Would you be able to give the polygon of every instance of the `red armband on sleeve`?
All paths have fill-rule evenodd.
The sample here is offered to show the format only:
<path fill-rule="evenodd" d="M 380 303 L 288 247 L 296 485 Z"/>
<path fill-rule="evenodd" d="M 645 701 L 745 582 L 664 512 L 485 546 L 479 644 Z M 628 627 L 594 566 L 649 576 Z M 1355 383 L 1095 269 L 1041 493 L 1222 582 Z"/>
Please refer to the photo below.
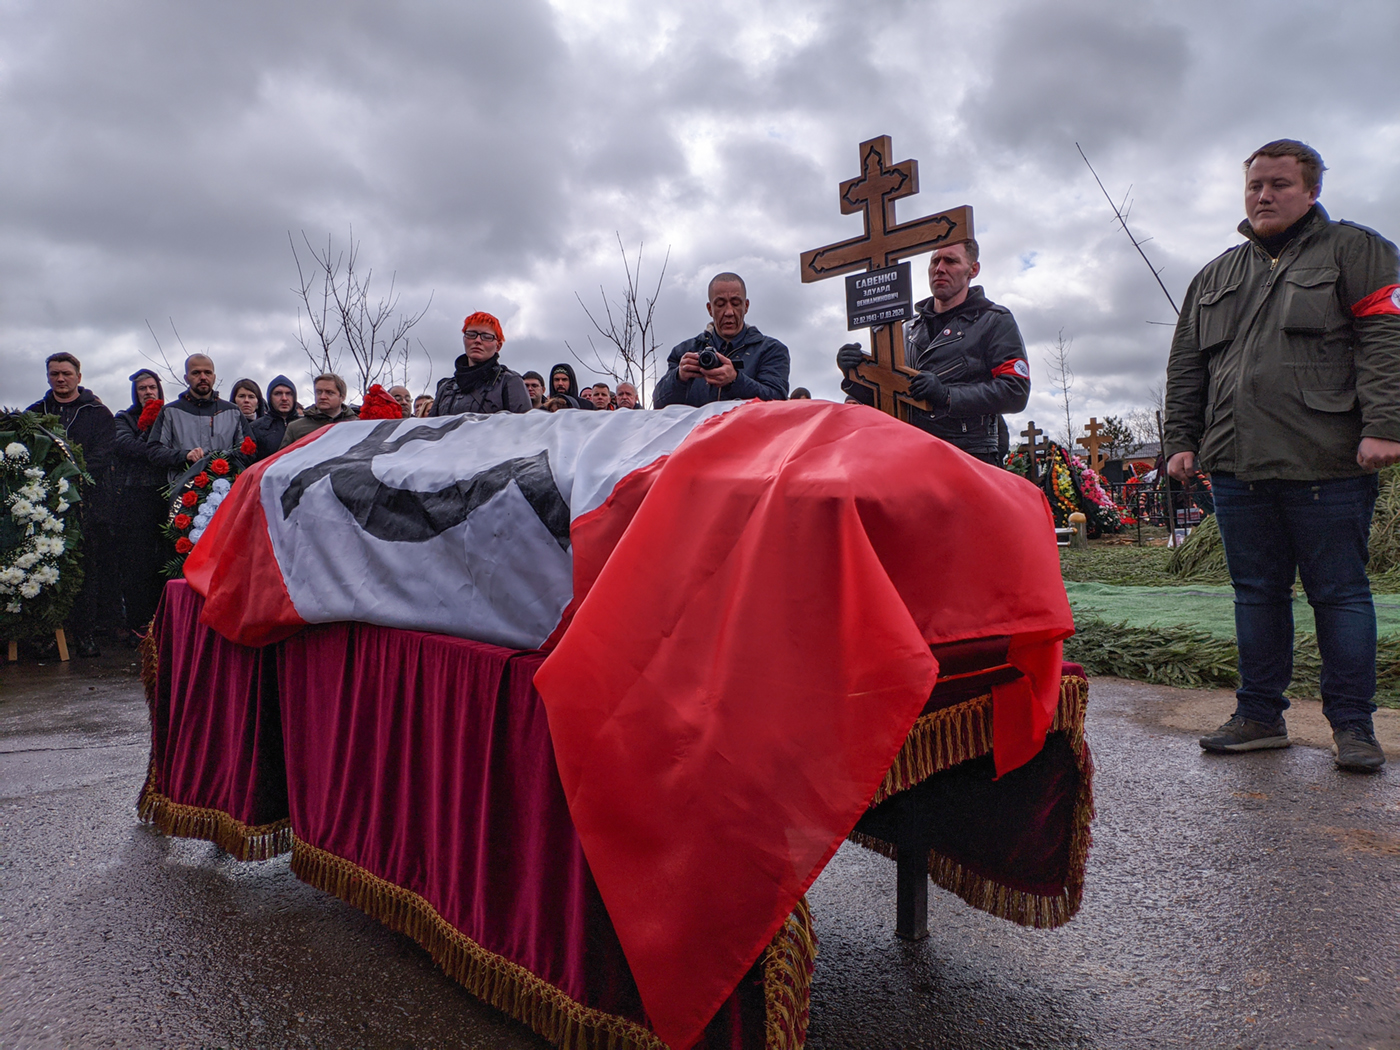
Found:
<path fill-rule="evenodd" d="M 1394 284 L 1380 289 L 1360 300 L 1350 308 L 1354 318 L 1382 315 L 1400 315 L 1400 284 Z"/>
<path fill-rule="evenodd" d="M 998 365 L 992 369 L 992 377 L 1013 376 L 1029 380 L 1030 372 L 1028 362 L 1022 358 L 1012 358 Z"/>

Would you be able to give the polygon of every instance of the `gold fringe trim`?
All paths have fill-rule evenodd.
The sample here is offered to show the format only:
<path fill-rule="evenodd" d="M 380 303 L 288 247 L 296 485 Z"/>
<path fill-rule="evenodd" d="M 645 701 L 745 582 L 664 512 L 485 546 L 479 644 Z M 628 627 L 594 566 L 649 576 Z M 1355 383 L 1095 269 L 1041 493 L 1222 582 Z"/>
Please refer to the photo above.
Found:
<path fill-rule="evenodd" d="M 139 644 L 138 649 L 141 659 L 141 678 L 145 689 L 148 705 L 154 701 L 158 680 L 159 658 L 153 620 Z"/>
<path fill-rule="evenodd" d="M 1047 897 L 1009 888 L 971 871 L 949 857 L 930 851 L 929 875 L 936 884 L 978 909 L 1019 924 L 1039 928 L 1054 928 L 1068 923 L 1081 907 L 1087 856 L 1092 842 L 1091 823 L 1095 816 L 1092 757 L 1083 733 L 1088 693 L 1087 679 L 1067 676 L 1061 682 L 1061 696 L 1050 731 L 1066 733 L 1079 771 L 1079 785 L 1074 807 L 1065 886 L 1060 893 Z M 876 797 L 876 803 L 960 762 L 976 758 L 991 751 L 991 698 L 989 694 L 920 718 Z M 852 833 L 850 841 L 892 859 L 898 859 L 897 845 L 862 833 Z M 980 733 L 986 736 L 981 751 L 969 753 Z"/>
<path fill-rule="evenodd" d="M 176 837 L 200 839 L 214 843 L 240 861 L 268 860 L 293 848 L 293 838 L 289 818 L 262 825 L 250 826 L 220 810 L 174 802 L 156 789 L 154 769 L 151 769 L 138 804 L 138 815 L 142 821 L 153 824 L 166 834 Z"/>
<path fill-rule="evenodd" d="M 146 780 L 138 802 L 138 816 L 143 822 L 152 823 L 164 833 L 176 837 L 201 839 L 213 843 L 241 861 L 266 860 L 292 849 L 292 835 L 289 818 L 263 825 L 251 826 L 218 809 L 175 802 L 163 793 L 157 768 L 153 741 Z M 139 646 L 142 663 L 141 675 L 154 728 L 154 710 L 159 668 L 158 649 L 152 622 Z"/>
<path fill-rule="evenodd" d="M 800 1050 L 804 1046 L 809 1020 L 811 986 L 817 952 L 817 942 L 807 899 L 803 897 L 764 953 L 765 1050 Z"/>
<path fill-rule="evenodd" d="M 300 879 L 343 900 L 397 932 L 404 933 L 420 944 L 446 973 L 476 997 L 521 1022 L 563 1050 L 666 1050 L 666 1046 L 653 1032 L 636 1022 L 581 1004 L 525 968 L 486 949 L 446 921 L 424 897 L 388 881 L 347 860 L 294 838 L 290 868 Z M 809 910 L 804 897 L 764 953 L 764 984 L 766 1015 L 765 1050 L 801 1050 L 805 1037 L 816 948 Z"/>
<path fill-rule="evenodd" d="M 872 806 L 914 786 L 937 773 L 992 751 L 992 699 L 990 693 L 918 717 L 915 723 L 871 802 Z M 1062 683 L 1061 695 L 1063 704 L 1064 688 Z"/>
<path fill-rule="evenodd" d="M 665 1045 L 649 1030 L 633 1021 L 582 1005 L 529 970 L 487 950 L 447 922 L 424 897 L 377 876 L 362 867 L 296 838 L 293 844 L 291 869 L 300 879 L 343 900 L 397 932 L 404 933 L 423 946 L 445 972 L 475 996 L 531 1028 L 547 1040 L 567 1050 L 665 1050 Z"/>

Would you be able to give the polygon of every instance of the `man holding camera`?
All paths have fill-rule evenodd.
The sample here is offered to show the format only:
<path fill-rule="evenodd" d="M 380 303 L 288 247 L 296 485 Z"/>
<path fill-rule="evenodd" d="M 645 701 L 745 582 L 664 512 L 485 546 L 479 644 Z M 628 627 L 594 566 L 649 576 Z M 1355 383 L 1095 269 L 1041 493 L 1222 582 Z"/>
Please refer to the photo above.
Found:
<path fill-rule="evenodd" d="M 905 325 L 906 361 L 920 373 L 910 381 L 909 395 L 930 405 L 931 413 L 911 408 L 910 423 L 990 464 L 1001 465 L 1005 454 L 1000 447 L 1001 414 L 1022 412 L 1028 401 L 1031 376 L 1020 331 L 1009 310 L 987 299 L 981 286 L 969 284 L 980 273 L 978 242 L 970 239 L 934 251 L 928 270 L 931 297 L 916 304 L 917 317 Z M 874 402 L 870 389 L 848 377 L 865 358 L 858 343 L 843 345 L 837 353 L 837 365 L 847 376 L 841 389 L 864 404 Z"/>
<path fill-rule="evenodd" d="M 744 322 L 749 307 L 745 284 L 738 274 L 724 271 L 711 279 L 708 289 L 707 311 L 712 319 L 704 332 L 675 346 L 668 357 L 668 370 L 656 384 L 652 405 L 658 409 L 677 404 L 700 407 L 718 400 L 786 400 L 788 391 L 790 360 L 788 347 Z"/>

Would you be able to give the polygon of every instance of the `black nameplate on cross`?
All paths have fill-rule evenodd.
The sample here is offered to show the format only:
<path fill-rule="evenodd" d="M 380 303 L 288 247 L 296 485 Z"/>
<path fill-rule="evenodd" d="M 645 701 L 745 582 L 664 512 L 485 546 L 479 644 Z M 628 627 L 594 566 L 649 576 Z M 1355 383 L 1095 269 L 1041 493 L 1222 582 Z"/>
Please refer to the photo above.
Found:
<path fill-rule="evenodd" d="M 840 202 L 842 214 L 862 213 L 864 233 L 860 236 L 804 252 L 800 260 L 801 279 L 805 284 L 859 270 L 877 270 L 889 268 L 901 259 L 973 238 L 973 215 L 971 206 L 963 206 L 900 224 L 895 215 L 895 200 L 918 193 L 918 165 L 914 159 L 893 163 L 890 136 L 880 136 L 860 144 L 861 174 L 840 184 Z M 902 326 L 896 323 L 878 325 L 872 331 L 872 357 L 861 364 L 848 377 L 872 390 L 875 407 L 907 421 L 910 406 L 927 411 L 929 406 L 908 396 L 909 379 L 918 373 L 906 365 Z"/>

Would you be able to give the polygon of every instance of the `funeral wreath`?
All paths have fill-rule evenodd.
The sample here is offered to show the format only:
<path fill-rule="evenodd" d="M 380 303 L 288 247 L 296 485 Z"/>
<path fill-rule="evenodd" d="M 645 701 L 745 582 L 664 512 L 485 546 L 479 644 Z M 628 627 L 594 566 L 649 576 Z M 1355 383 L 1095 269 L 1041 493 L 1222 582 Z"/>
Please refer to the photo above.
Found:
<path fill-rule="evenodd" d="M 164 531 L 174 545 L 175 555 L 165 566 L 164 573 L 169 578 L 181 577 L 186 558 L 200 540 L 217 510 L 256 450 L 255 440 L 247 436 L 237 450 L 210 453 L 195 462 L 170 488 L 170 516 Z"/>
<path fill-rule="evenodd" d="M 80 449 L 69 445 L 58 417 L 26 412 L 0 411 L 0 638 L 17 640 L 54 632 L 65 620 L 82 584 L 83 572 L 80 564 L 81 530 L 76 505 L 81 499 L 80 482 L 88 481 Z"/>

